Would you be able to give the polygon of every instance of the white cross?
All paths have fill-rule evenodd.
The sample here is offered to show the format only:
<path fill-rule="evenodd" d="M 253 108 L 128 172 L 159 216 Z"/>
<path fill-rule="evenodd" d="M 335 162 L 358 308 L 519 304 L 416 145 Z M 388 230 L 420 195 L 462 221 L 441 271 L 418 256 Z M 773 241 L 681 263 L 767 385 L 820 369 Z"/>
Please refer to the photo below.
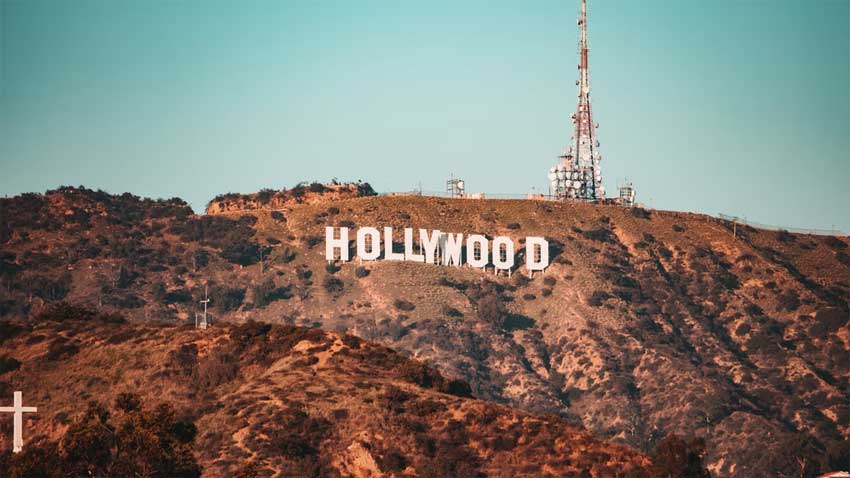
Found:
<path fill-rule="evenodd" d="M 0 407 L 0 412 L 14 413 L 13 422 L 13 452 L 16 453 L 22 451 L 23 443 L 22 433 L 23 423 L 23 412 L 37 412 L 37 407 L 22 407 L 22 391 L 14 391 L 13 396 L 13 407 Z"/>

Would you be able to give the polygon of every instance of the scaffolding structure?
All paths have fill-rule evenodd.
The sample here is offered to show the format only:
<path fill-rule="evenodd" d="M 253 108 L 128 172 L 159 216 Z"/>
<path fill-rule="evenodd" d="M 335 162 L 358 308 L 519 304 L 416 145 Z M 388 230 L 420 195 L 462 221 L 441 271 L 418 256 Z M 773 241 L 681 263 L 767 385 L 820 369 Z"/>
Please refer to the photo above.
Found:
<path fill-rule="evenodd" d="M 587 0 L 582 0 L 581 16 L 577 22 L 580 27 L 579 52 L 580 56 L 579 79 L 575 82 L 578 87 L 578 102 L 576 111 L 571 117 L 574 127 L 572 142 L 559 157 L 559 163 L 551 168 L 548 175 L 551 195 L 562 200 L 572 199 L 592 201 L 604 200 L 605 195 L 600 166 L 602 157 L 599 151 L 600 144 L 596 137 L 596 129 L 599 125 L 593 122 L 590 95 L 587 24 Z"/>
<path fill-rule="evenodd" d="M 459 178 L 456 178 L 452 175 L 449 180 L 446 181 L 446 190 L 448 197 L 453 198 L 461 198 L 465 197 L 465 181 Z"/>
<path fill-rule="evenodd" d="M 635 190 L 631 182 L 628 182 L 623 185 L 619 187 L 619 197 L 620 205 L 627 207 L 633 207 L 635 204 Z"/>

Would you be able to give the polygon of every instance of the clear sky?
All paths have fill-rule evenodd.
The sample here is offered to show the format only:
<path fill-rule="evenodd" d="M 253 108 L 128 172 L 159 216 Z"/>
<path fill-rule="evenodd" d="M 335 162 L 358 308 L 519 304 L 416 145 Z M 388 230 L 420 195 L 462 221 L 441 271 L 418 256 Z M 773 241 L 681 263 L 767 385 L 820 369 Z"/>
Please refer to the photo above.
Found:
<path fill-rule="evenodd" d="M 467 180 L 468 191 L 523 193 L 546 188 L 546 173 L 571 136 L 570 118 L 576 99 L 578 1 L 267 1 L 76 1 L 0 0 L 0 195 L 43 190 L 65 184 L 157 197 L 183 196 L 198 211 L 217 193 L 288 187 L 302 180 L 366 180 L 380 191 L 443 189 L 450 172 Z M 850 0 L 588 0 L 592 98 L 603 158 L 602 169 L 610 196 L 625 177 L 635 183 L 639 200 L 655 208 L 739 215 L 752 220 L 789 227 L 837 228 L 850 232 Z"/>

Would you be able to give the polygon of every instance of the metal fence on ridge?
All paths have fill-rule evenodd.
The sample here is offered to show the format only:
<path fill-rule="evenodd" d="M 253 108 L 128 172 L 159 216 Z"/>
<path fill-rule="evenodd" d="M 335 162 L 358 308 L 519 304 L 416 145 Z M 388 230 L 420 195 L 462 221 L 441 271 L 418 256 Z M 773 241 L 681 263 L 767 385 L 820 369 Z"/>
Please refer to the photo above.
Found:
<path fill-rule="evenodd" d="M 834 229 L 812 229 L 785 227 L 770 225 L 748 220 L 747 219 L 718 213 L 718 218 L 724 220 L 732 222 L 737 224 L 744 225 L 759 229 L 775 231 L 785 231 L 793 233 L 814 235 L 833 236 L 847 236 L 848 234 L 842 231 Z"/>

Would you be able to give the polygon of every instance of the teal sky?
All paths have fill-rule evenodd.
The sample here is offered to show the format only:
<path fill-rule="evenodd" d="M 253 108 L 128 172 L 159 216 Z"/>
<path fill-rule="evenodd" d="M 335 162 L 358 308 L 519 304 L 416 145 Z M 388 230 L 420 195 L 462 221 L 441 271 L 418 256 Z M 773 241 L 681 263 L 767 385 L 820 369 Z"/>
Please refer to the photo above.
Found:
<path fill-rule="evenodd" d="M 425 190 L 439 190 L 450 173 L 466 178 L 469 191 L 519 194 L 546 187 L 546 173 L 571 135 L 570 113 L 575 109 L 578 0 L 544 1 L 295 2 L 273 1 L 0 1 L 0 195 L 43 190 L 69 184 L 154 197 L 184 197 L 199 211 L 217 193 L 288 187 L 302 180 L 367 180 L 379 191 L 409 190 L 421 182 Z M 850 3 L 846 0 L 641 0 L 589 0 L 592 98 L 604 160 L 601 167 L 610 196 L 625 177 L 635 182 L 639 200 L 655 208 L 739 215 L 755 221 L 789 227 L 837 228 L 850 232 Z"/>

